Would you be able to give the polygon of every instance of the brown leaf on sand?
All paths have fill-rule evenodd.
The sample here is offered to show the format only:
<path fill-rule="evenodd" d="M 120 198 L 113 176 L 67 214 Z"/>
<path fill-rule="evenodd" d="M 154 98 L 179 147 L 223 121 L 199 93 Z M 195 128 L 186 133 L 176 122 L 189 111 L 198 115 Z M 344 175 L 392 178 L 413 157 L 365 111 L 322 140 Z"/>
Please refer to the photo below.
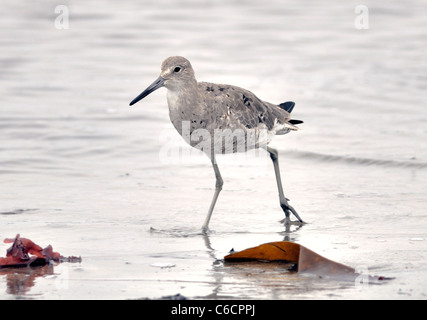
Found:
<path fill-rule="evenodd" d="M 287 262 L 296 263 L 296 269 L 298 273 L 309 273 L 324 277 L 342 280 L 353 281 L 361 275 L 356 273 L 355 269 L 328 259 L 305 247 L 296 243 L 285 241 L 278 241 L 264 244 L 238 252 L 231 253 L 223 258 L 227 262 L 265 261 Z M 380 280 L 388 280 L 389 278 L 365 275 L 370 282 L 376 282 Z"/>

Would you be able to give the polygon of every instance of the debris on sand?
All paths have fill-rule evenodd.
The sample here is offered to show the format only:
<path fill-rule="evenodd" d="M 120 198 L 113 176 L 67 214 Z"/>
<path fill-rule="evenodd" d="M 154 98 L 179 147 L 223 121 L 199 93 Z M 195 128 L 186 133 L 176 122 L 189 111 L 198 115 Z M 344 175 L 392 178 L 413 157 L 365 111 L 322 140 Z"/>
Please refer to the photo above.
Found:
<path fill-rule="evenodd" d="M 7 249 L 5 258 L 0 258 L 0 268 L 6 268 L 32 266 L 39 266 L 48 264 L 51 262 L 81 262 L 81 257 L 72 256 L 68 257 L 64 257 L 57 252 L 54 252 L 52 247 L 50 244 L 44 249 L 30 240 L 25 238 L 21 238 L 18 233 L 14 239 L 4 239 L 3 243 L 12 243 L 11 247 Z"/>
<path fill-rule="evenodd" d="M 264 244 L 237 252 L 233 252 L 223 258 L 227 262 L 267 261 L 295 263 L 294 270 L 300 273 L 304 273 L 313 274 L 325 278 L 350 281 L 357 281 L 362 276 L 371 283 L 378 283 L 384 280 L 392 279 L 381 276 L 360 275 L 356 270 L 348 266 L 330 260 L 303 246 L 296 243 L 285 241 L 279 241 Z"/>

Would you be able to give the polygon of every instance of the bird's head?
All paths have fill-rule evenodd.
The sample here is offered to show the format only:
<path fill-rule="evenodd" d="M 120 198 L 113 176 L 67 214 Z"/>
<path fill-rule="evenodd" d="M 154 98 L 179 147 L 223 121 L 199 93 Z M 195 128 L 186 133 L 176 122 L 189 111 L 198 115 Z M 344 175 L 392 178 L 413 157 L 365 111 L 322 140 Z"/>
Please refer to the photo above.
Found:
<path fill-rule="evenodd" d="M 132 105 L 139 101 L 154 91 L 162 87 L 165 87 L 170 90 L 175 91 L 180 90 L 184 88 L 190 84 L 196 82 L 194 72 L 190 62 L 186 58 L 179 56 L 173 56 L 164 60 L 161 66 L 161 72 L 159 77 L 139 95 L 129 104 Z"/>

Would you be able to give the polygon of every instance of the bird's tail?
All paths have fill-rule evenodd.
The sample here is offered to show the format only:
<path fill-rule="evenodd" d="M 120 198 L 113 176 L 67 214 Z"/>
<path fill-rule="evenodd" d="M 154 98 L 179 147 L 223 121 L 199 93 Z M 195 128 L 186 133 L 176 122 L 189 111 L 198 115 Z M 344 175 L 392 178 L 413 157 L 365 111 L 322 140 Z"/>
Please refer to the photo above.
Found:
<path fill-rule="evenodd" d="M 288 112 L 289 113 L 291 113 L 295 105 L 295 103 L 291 101 L 289 101 L 279 104 L 279 107 Z"/>
<path fill-rule="evenodd" d="M 295 103 L 291 101 L 289 101 L 279 104 L 279 107 L 284 110 L 290 113 L 292 112 L 295 105 Z M 304 122 L 301 120 L 292 119 L 288 120 L 288 122 L 293 125 L 300 124 Z"/>

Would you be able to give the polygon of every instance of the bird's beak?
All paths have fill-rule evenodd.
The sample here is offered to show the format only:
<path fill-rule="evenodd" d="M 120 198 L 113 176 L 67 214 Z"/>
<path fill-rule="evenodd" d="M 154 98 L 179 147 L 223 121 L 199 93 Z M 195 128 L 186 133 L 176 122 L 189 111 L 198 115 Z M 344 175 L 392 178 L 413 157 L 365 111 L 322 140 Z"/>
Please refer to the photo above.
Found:
<path fill-rule="evenodd" d="M 131 106 L 139 101 L 151 93 L 159 88 L 164 86 L 165 79 L 163 77 L 159 76 L 156 80 L 139 95 L 133 100 L 130 102 L 130 106 Z"/>

